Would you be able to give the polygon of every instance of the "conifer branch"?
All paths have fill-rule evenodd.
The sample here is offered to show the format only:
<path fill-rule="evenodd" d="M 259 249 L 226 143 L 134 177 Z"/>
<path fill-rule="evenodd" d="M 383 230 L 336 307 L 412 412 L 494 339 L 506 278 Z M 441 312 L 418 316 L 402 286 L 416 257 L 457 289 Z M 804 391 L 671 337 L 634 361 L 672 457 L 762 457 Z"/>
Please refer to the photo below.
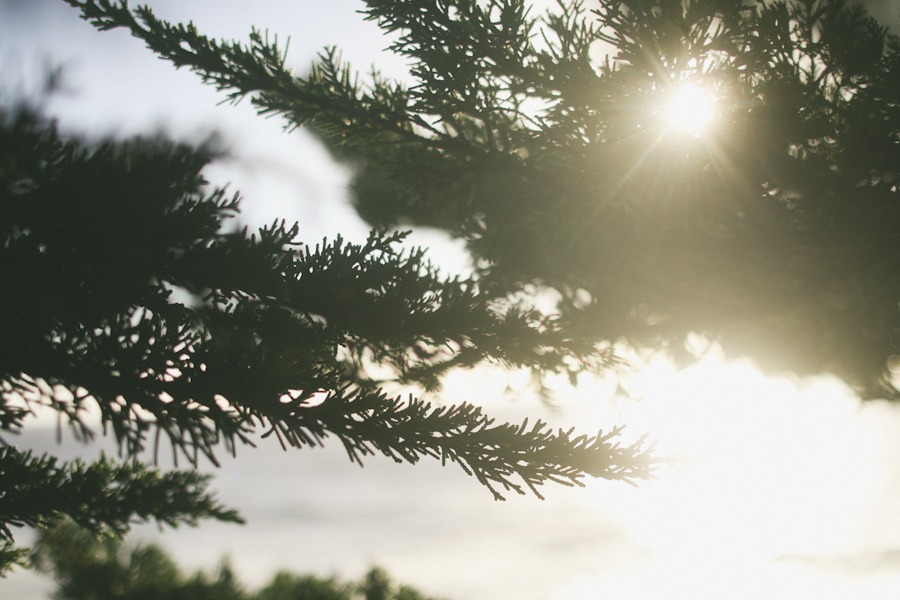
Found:
<path fill-rule="evenodd" d="M 109 429 L 130 458 L 167 438 L 176 454 L 195 464 L 201 455 L 215 462 L 218 445 L 233 453 L 261 427 L 293 447 L 317 445 L 336 435 L 354 461 L 374 452 L 412 463 L 427 455 L 458 463 L 484 483 L 522 491 L 510 478 L 519 476 L 530 489 L 549 479 L 576 483 L 586 473 L 630 480 L 649 477 L 655 463 L 638 445 L 616 455 L 616 448 L 510 426 L 492 427 L 489 419 L 469 404 L 445 410 L 389 397 L 363 375 L 365 360 L 394 368 L 399 380 L 436 387 L 439 374 L 452 365 L 471 366 L 487 360 L 549 372 L 600 369 L 611 357 L 560 330 L 553 319 L 482 294 L 476 282 L 442 278 L 418 249 L 405 254 L 394 249 L 405 234 L 373 233 L 364 244 L 348 244 L 339 238 L 311 249 L 296 242 L 297 228 L 278 223 L 254 233 L 221 234 L 220 222 L 237 210 L 236 201 L 202 189 L 200 171 L 212 156 L 162 142 L 107 144 L 88 151 L 40 126 L 33 115 L 23 113 L 4 119 L 3 140 L 19 159 L 3 171 L 9 189 L 26 180 L 29 187 L 4 196 L 5 250 L 35 261 L 9 280 L 13 292 L 4 296 L 8 315 L 29 314 L 29 320 L 3 320 L 4 345 L 0 415 L 10 430 L 20 428 L 25 406 L 46 405 L 58 411 L 83 439 L 93 435 L 82 419 L 87 406 L 98 406 L 104 430 Z M 179 286 L 198 295 L 193 306 L 170 302 L 167 286 Z M 121 184 L 98 194 L 97 181 L 117 181 Z M 121 247 L 120 253 L 97 256 L 96 248 Z M 38 159 L 50 150 L 59 157 L 53 162 Z M 71 234 L 94 226 L 93 237 Z M 118 274 L 127 265 L 128 279 Z"/>
<path fill-rule="evenodd" d="M 57 463 L 57 458 L 46 456 L 36 457 L 29 451 L 21 452 L 12 446 L 0 447 L 0 474 L 4 483 L 0 499 L 0 541 L 7 543 L 13 540 L 12 527 L 46 528 L 66 515 L 81 526 L 96 533 L 109 532 L 121 535 L 128 531 L 132 523 L 152 520 L 174 527 L 180 524 L 196 525 L 201 518 L 212 518 L 227 522 L 243 523 L 237 511 L 225 509 L 205 490 L 211 477 L 192 471 L 173 471 L 161 473 L 135 461 L 119 465 L 104 456 L 89 465 L 79 459 L 71 463 Z"/>
<path fill-rule="evenodd" d="M 885 364 L 896 353 L 891 334 L 900 322 L 896 277 L 897 181 L 900 165 L 897 72 L 900 67 L 900 44 L 878 22 L 843 0 L 778 1 L 748 5 L 741 0 L 605 0 L 598 5 L 562 0 L 544 15 L 530 16 L 523 1 L 368 0 L 365 16 L 398 36 L 391 49 L 409 60 L 415 83 L 407 89 L 379 78 L 364 87 L 332 49 L 306 78 L 287 77 L 282 51 L 255 32 L 248 48 L 214 44 L 192 29 L 164 26 L 147 11 L 104 0 L 69 0 L 99 27 L 126 27 L 174 64 L 189 66 L 234 97 L 252 93 L 259 109 L 283 114 L 289 123 L 318 126 L 322 138 L 360 166 L 353 188 L 358 213 L 378 228 L 410 223 L 441 228 L 462 239 L 479 265 L 479 286 L 496 297 L 514 295 L 531 286 L 560 294 L 561 328 L 609 344 L 623 339 L 635 347 L 662 348 L 683 365 L 693 359 L 685 349 L 686 338 L 696 331 L 719 342 L 729 356 L 751 355 L 764 370 L 838 374 L 865 397 L 897 397 Z M 716 124 L 702 139 L 682 140 L 665 120 L 667 98 L 688 82 L 715 95 Z M 600 41 L 612 46 L 606 59 L 591 55 Z"/>

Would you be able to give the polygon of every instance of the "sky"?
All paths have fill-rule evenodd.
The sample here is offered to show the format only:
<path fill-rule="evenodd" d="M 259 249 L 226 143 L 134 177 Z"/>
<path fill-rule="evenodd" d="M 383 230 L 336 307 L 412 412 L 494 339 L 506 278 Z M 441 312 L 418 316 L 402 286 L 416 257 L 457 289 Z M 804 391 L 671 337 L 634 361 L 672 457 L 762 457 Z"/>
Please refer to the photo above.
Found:
<path fill-rule="evenodd" d="M 363 470 L 349 463 L 337 447 L 284 453 L 274 444 L 243 450 L 217 470 L 213 486 L 225 503 L 243 511 L 247 526 L 210 524 L 172 532 L 141 526 L 134 535 L 160 543 L 188 568 L 213 568 L 226 553 L 240 577 L 251 586 L 263 584 L 278 568 L 358 578 L 372 564 L 382 565 L 397 579 L 449 600 L 637 600 L 670 598 L 760 600 L 896 599 L 900 590 L 900 409 L 883 402 L 862 403 L 833 378 L 765 378 L 745 362 L 726 363 L 713 344 L 699 363 L 679 372 L 660 357 L 644 357 L 644 367 L 627 382 L 632 398 L 617 397 L 613 380 L 583 377 L 576 388 L 558 382 L 559 407 L 553 412 L 529 395 L 522 375 L 483 370 L 450 374 L 443 402 L 478 401 L 500 419 L 544 418 L 554 425 L 592 433 L 626 423 L 626 441 L 648 432 L 662 451 L 685 454 L 692 461 L 634 489 L 620 482 L 590 481 L 585 489 L 546 488 L 546 501 L 515 496 L 500 504 L 457 468 L 428 463 L 409 467 L 373 458 Z M 244 222 L 254 228 L 282 218 L 300 223 L 302 239 L 312 244 L 338 233 L 351 240 L 364 240 L 367 230 L 346 202 L 349 173 L 302 131 L 286 135 L 278 119 L 261 120 L 247 102 L 233 106 L 187 71 L 176 71 L 122 31 L 97 33 L 60 0 L 0 0 L 0 99 L 5 102 L 40 89 L 42 72 L 63 67 L 63 90 L 42 103 L 66 133 L 94 139 L 162 132 L 178 140 L 199 141 L 215 133 L 230 153 L 205 173 L 214 185 L 228 184 L 244 196 Z M 350 62 L 365 71 L 373 62 L 388 76 L 407 77 L 404 62 L 383 51 L 390 41 L 355 12 L 363 5 L 355 0 L 156 0 L 148 3 L 169 21 L 191 21 L 212 37 L 245 39 L 252 25 L 291 39 L 290 63 L 302 72 L 323 46 L 337 44 Z M 416 232 L 413 243 L 429 246 L 431 258 L 449 273 L 465 273 L 470 265 L 460 245 L 436 232 Z M 20 571 L 0 582 L 0 598 L 44 599 L 52 586 L 33 574 Z M 22 444 L 67 456 L 96 454 L 100 447 L 55 446 L 52 431 L 34 427 L 23 436 Z"/>

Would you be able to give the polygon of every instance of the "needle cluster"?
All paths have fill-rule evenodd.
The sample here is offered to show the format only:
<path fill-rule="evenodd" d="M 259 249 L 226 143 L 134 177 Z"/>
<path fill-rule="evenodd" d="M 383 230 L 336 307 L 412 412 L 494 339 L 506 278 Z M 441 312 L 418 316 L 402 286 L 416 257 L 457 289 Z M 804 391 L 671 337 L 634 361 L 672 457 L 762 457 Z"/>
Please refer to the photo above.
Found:
<path fill-rule="evenodd" d="M 87 441 L 95 435 L 86 415 L 98 410 L 102 429 L 114 436 L 127 463 L 59 464 L 52 456 L 36 457 L 9 445 L 0 452 L 0 538 L 7 543 L 6 564 L 22 554 L 11 547 L 11 526 L 44 526 L 64 514 L 95 531 L 124 532 L 132 522 L 152 519 L 171 525 L 207 517 L 240 520 L 204 492 L 207 479 L 191 471 L 160 474 L 137 461 L 141 453 L 168 448 L 195 467 L 202 456 L 217 464 L 216 454 L 271 436 L 295 448 L 322 445 L 328 437 L 339 441 L 355 462 L 377 453 L 411 464 L 426 456 L 458 464 L 502 500 L 503 492 L 533 490 L 548 480 L 578 486 L 585 474 L 629 481 L 650 478 L 657 462 L 641 440 L 625 448 L 612 440 L 618 430 L 590 438 L 550 430 L 540 421 L 532 427 L 497 424 L 472 404 L 434 407 L 420 400 L 389 395 L 368 373 L 373 364 L 390 370 L 392 381 L 434 389 L 445 370 L 488 362 L 545 371 L 602 368 L 610 359 L 607 353 L 564 333 L 553 318 L 481 292 L 476 281 L 441 277 L 419 250 L 399 251 L 404 234 L 374 231 L 363 245 L 327 240 L 312 248 L 297 241 L 297 229 L 278 222 L 255 233 L 228 230 L 225 222 L 238 211 L 238 197 L 208 186 L 200 171 L 218 155 L 210 147 L 190 147 L 152 138 L 89 145 L 61 137 L 51 125 L 26 109 L 0 112 L 0 255 L 5 290 L 0 302 L 0 433 L 18 433 L 36 407 L 51 407 L 76 437 Z"/>

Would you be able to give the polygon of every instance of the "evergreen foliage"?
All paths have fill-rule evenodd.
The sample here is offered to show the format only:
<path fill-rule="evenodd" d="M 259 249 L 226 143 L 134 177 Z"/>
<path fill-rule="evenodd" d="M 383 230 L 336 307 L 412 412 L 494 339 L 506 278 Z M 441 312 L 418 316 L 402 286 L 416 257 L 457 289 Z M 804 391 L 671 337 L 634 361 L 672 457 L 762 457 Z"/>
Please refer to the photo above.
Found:
<path fill-rule="evenodd" d="M 428 600 L 421 592 L 408 586 L 396 586 L 382 569 L 372 568 L 360 582 L 343 582 L 336 579 L 294 574 L 286 571 L 277 572 L 267 585 L 255 592 L 249 592 L 240 584 L 228 562 L 224 560 L 215 574 L 200 572 L 187 576 L 161 548 L 153 544 L 125 545 L 120 538 L 105 536 L 100 538 L 68 521 L 63 521 L 42 532 L 32 554 L 32 560 L 40 571 L 52 576 L 58 586 L 53 596 L 58 600 L 392 600 Z"/>
<path fill-rule="evenodd" d="M 274 435 L 284 447 L 317 446 L 330 436 L 339 439 L 353 462 L 377 452 L 408 463 L 426 456 L 457 463 L 501 500 L 503 492 L 533 490 L 547 480 L 578 486 L 585 474 L 627 481 L 650 478 L 657 462 L 640 440 L 627 448 L 615 442 L 618 429 L 592 437 L 548 430 L 545 423 L 497 424 L 472 404 L 436 407 L 414 398 L 391 397 L 366 374 L 366 365 L 392 366 L 398 380 L 431 388 L 446 369 L 489 361 L 546 372 L 603 368 L 611 359 L 607 350 L 565 335 L 554 319 L 517 304 L 480 293 L 477 282 L 443 278 L 425 261 L 422 251 L 400 252 L 394 248 L 404 235 L 374 232 L 362 246 L 335 240 L 310 249 L 296 242 L 296 229 L 277 223 L 254 234 L 227 231 L 225 220 L 237 212 L 237 200 L 222 189 L 209 190 L 199 172 L 217 155 L 211 148 L 191 148 L 162 140 L 140 139 L 89 146 L 61 138 L 53 127 L 25 109 L 0 112 L 0 262 L 3 266 L 4 292 L 0 301 L 0 432 L 18 432 L 35 406 L 51 407 L 80 440 L 94 437 L 83 416 L 92 405 L 128 460 L 165 442 L 195 466 L 202 455 L 215 463 L 218 445 L 233 453 L 240 444 L 253 444 L 253 434 Z M 206 479 L 190 472 L 160 475 L 137 462 L 122 466 L 106 461 L 58 466 L 52 457 L 36 458 L 9 445 L 0 453 L 0 534 L 6 544 L 1 571 L 23 556 L 13 546 L 9 526 L 43 526 L 64 514 L 97 531 L 124 532 L 132 522 L 151 518 L 172 525 L 208 517 L 238 522 L 240 518 L 204 493 Z M 175 301 L 174 288 L 192 299 Z"/>
<path fill-rule="evenodd" d="M 262 114 L 283 116 L 288 126 L 314 125 L 327 141 L 362 164 L 354 186 L 358 211 L 374 225 L 422 224 L 439 227 L 465 240 L 479 266 L 478 289 L 496 298 L 547 288 L 560 294 L 560 328 L 592 341 L 665 349 L 678 360 L 690 360 L 684 344 L 691 331 L 719 341 L 730 356 L 748 355 L 766 370 L 838 374 L 866 397 L 897 397 L 885 364 L 895 354 L 900 323 L 898 270 L 900 135 L 900 42 L 860 9 L 839 0 L 803 0 L 748 3 L 743 0 L 604 0 L 595 5 L 565 0 L 553 11 L 534 17 L 520 0 L 366 0 L 366 16 L 399 37 L 390 49 L 409 59 L 415 83 L 410 88 L 377 76 L 362 83 L 330 48 L 306 76 L 294 76 L 277 41 L 253 30 L 249 44 L 213 41 L 191 25 L 169 25 L 145 7 L 130 8 L 110 0 L 66 0 L 101 30 L 124 26 L 175 67 L 187 66 L 234 101 L 249 95 Z M 704 87 L 716 98 L 715 126 L 696 137 L 673 130 L 664 120 L 666 99 L 685 81 Z M 605 43 L 612 54 L 600 59 Z"/>
<path fill-rule="evenodd" d="M 358 212 L 377 229 L 363 245 L 324 241 L 312 250 L 297 243 L 297 230 L 279 222 L 254 234 L 222 228 L 238 199 L 208 188 L 199 173 L 217 152 L 150 139 L 88 146 L 66 139 L 26 110 L 0 114 L 0 255 L 4 284 L 0 302 L 0 431 L 18 432 L 34 405 L 50 406 L 85 440 L 93 435 L 81 418 L 92 402 L 129 459 L 163 439 L 194 464 L 221 444 L 231 453 L 260 429 L 291 446 L 312 446 L 334 435 L 356 462 L 375 451 L 411 463 L 426 455 L 458 463 L 499 497 L 550 481 L 577 485 L 584 474 L 631 481 L 650 476 L 657 462 L 640 443 L 621 448 L 614 440 L 617 430 L 590 438 L 537 425 L 497 425 L 471 405 L 435 408 L 415 399 L 392 398 L 368 373 L 369 364 L 389 366 L 396 381 L 434 390 L 447 370 L 487 362 L 567 375 L 614 366 L 613 343 L 661 349 L 687 361 L 686 338 L 696 332 L 719 342 L 730 356 L 749 355 L 764 369 L 838 374 L 866 397 L 897 397 L 887 369 L 900 335 L 900 204 L 897 199 L 900 171 L 900 42 L 861 10 L 840 0 L 801 0 L 746 4 L 741 0 L 604 0 L 595 7 L 576 0 L 534 17 L 520 0 L 367 0 L 366 16 L 399 37 L 391 49 L 409 59 L 416 83 L 410 88 L 376 75 L 363 82 L 328 48 L 307 75 L 294 76 L 278 41 L 254 29 L 249 44 L 213 41 L 189 25 L 170 25 L 145 8 L 107 0 L 65 0 L 101 30 L 125 26 L 164 59 L 193 70 L 233 102 L 249 96 L 262 115 L 281 115 L 289 128 L 311 126 L 336 152 L 360 165 L 353 187 Z M 104 511 L 80 514 L 74 505 L 2 514 L 5 564 L 22 556 L 9 542 L 9 525 L 38 524 L 65 513 L 98 530 L 123 531 L 132 520 L 154 516 L 172 524 L 205 516 L 238 519 L 204 493 L 204 480 L 108 463 L 57 467 L 52 457 L 37 458 L 4 448 L 2 506 L 21 506 L 41 472 L 76 490 L 78 477 L 94 477 L 93 497 L 110 500 Z M 479 269 L 471 280 L 443 279 L 418 251 L 397 252 L 402 234 L 383 231 L 404 224 L 437 226 L 466 241 Z M 715 97 L 714 126 L 694 136 L 665 122 L 666 100 L 685 82 L 702 87 Z M 182 498 L 159 512 L 133 503 L 133 489 Z M 549 289 L 559 296 L 558 314 L 546 315 L 528 307 L 529 296 Z M 175 301 L 173 289 L 190 295 L 192 301 Z"/>
<path fill-rule="evenodd" d="M 8 446 L 0 449 L 0 472 L 3 478 L 3 492 L 0 496 L 0 537 L 7 555 L 4 563 L 19 562 L 24 556 L 25 550 L 12 548 L 13 536 L 10 526 L 48 527 L 64 516 L 93 532 L 106 530 L 119 534 L 125 533 L 132 522 L 153 520 L 173 526 L 183 523 L 196 524 L 200 518 L 211 518 L 231 522 L 243 522 L 234 510 L 224 510 L 210 495 L 204 493 L 209 476 L 192 471 L 176 471 L 161 473 L 136 462 L 119 465 L 103 457 L 89 465 L 80 460 L 59 465 L 54 457 L 34 457 L 30 451 L 22 452 Z"/>

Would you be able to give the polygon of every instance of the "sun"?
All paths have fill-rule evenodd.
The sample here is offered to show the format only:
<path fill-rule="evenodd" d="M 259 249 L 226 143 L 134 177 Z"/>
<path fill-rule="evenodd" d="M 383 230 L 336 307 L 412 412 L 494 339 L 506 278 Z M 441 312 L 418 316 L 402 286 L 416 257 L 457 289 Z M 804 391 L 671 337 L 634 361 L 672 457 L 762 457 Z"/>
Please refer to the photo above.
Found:
<path fill-rule="evenodd" d="M 666 112 L 667 125 L 669 128 L 687 132 L 698 136 L 712 121 L 714 105 L 714 98 L 709 92 L 693 84 L 683 84 L 675 90 L 670 98 Z"/>

